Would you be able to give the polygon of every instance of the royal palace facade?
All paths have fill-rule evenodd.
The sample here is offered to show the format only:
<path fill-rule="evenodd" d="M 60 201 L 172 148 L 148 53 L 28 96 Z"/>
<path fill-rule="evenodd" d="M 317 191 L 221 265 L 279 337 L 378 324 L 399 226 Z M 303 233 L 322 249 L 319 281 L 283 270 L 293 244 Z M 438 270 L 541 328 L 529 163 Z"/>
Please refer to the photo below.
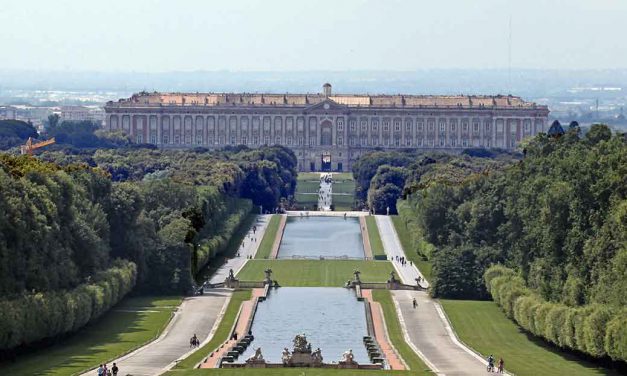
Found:
<path fill-rule="evenodd" d="M 353 161 L 362 154 L 375 149 L 413 149 L 457 152 L 474 147 L 513 149 L 525 138 L 547 130 L 548 107 L 529 102 L 514 96 L 445 96 L 333 94 L 329 84 L 325 84 L 321 94 L 171 93 L 138 93 L 129 98 L 105 104 L 106 130 L 124 130 L 136 143 L 149 143 L 165 148 L 218 148 L 230 145 L 246 145 L 250 147 L 278 144 L 294 149 L 301 171 L 350 171 Z"/>

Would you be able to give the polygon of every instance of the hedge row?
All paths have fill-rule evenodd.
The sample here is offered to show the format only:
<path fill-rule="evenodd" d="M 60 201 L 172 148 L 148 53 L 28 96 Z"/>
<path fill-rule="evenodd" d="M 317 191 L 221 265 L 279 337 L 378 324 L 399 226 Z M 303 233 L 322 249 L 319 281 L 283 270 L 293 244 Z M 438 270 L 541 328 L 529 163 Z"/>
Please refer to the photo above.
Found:
<path fill-rule="evenodd" d="M 412 247 L 415 251 L 425 259 L 430 259 L 434 251 L 435 247 L 424 239 L 422 235 L 423 233 L 420 226 L 417 221 L 417 216 L 413 209 L 410 201 L 406 200 L 399 200 L 396 203 L 398 214 L 405 224 L 411 237 Z"/>
<path fill-rule="evenodd" d="M 240 225 L 252 210 L 253 206 L 251 200 L 245 199 L 238 200 L 232 213 L 224 222 L 219 232 L 214 236 L 208 239 L 201 241 L 197 251 L 196 265 L 194 266 L 194 274 L 208 263 L 210 259 L 214 258 L 218 254 L 224 251 L 227 247 L 232 237 Z"/>
<path fill-rule="evenodd" d="M 627 308 L 596 304 L 578 307 L 572 307 L 562 304 L 545 301 L 525 286 L 524 280 L 512 270 L 500 265 L 496 265 L 488 268 L 484 275 L 486 286 L 495 301 L 503 310 L 508 317 L 513 319 L 524 329 L 560 347 L 579 351 L 599 358 L 608 356 L 614 360 L 627 361 Z"/>
<path fill-rule="evenodd" d="M 111 268 L 98 274 L 91 283 L 81 285 L 71 290 L 29 294 L 13 300 L 0 300 L 0 350 L 7 350 L 41 340 L 76 331 L 91 321 L 99 317 L 118 302 L 134 287 L 137 273 L 136 265 L 128 261 L 116 260 Z"/>

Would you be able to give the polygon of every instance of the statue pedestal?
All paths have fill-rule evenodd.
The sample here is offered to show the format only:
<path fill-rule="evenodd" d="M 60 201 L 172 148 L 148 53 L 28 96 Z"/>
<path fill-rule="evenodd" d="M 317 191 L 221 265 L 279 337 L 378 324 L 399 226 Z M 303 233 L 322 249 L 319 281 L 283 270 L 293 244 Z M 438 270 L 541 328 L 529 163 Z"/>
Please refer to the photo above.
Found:
<path fill-rule="evenodd" d="M 292 367 L 320 367 L 322 364 L 320 360 L 314 358 L 311 352 L 293 352 L 287 362 L 287 366 Z"/>
<path fill-rule="evenodd" d="M 248 359 L 250 360 L 246 360 L 246 366 L 252 368 L 265 368 L 267 367 L 267 363 L 262 359 L 259 360 L 255 359 Z"/>
<path fill-rule="evenodd" d="M 343 369 L 357 369 L 359 368 L 359 364 L 356 362 L 351 362 L 339 361 L 338 364 L 338 368 Z"/>

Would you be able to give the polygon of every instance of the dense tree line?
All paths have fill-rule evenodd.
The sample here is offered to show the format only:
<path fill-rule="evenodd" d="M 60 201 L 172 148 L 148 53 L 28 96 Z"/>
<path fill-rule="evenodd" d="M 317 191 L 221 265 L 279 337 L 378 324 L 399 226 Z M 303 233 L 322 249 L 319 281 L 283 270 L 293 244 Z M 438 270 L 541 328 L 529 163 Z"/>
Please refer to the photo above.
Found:
<path fill-rule="evenodd" d="M 514 269 L 517 277 L 500 290 L 492 289 L 492 297 L 501 303 L 506 313 L 517 320 L 521 326 L 558 344 L 596 356 L 608 354 L 615 359 L 624 359 L 624 348 L 617 349 L 616 340 L 625 343 L 625 333 L 621 331 L 604 332 L 611 318 L 613 331 L 626 321 L 622 308 L 627 305 L 627 144 L 624 135 L 613 135 L 605 125 L 594 125 L 585 136 L 581 137 L 576 127 L 557 137 L 538 136 L 525 145 L 526 158 L 505 168 L 492 168 L 482 173 L 473 173 L 456 182 L 448 180 L 421 181 L 417 184 L 407 183 L 408 198 L 400 204 L 401 213 L 431 247 L 421 247 L 431 251 L 426 255 L 433 263 L 432 295 L 459 298 L 490 298 L 483 276 L 489 265 L 500 263 Z M 579 339 L 576 343 L 564 342 L 547 328 L 545 315 L 555 307 L 569 307 L 601 320 L 589 323 L 583 330 L 588 339 Z"/>
<path fill-rule="evenodd" d="M 156 293 L 189 293 L 194 285 L 194 278 L 208 262 L 226 249 L 234 233 L 256 205 L 272 211 L 294 191 L 296 176 L 296 158 L 292 152 L 282 147 L 265 147 L 258 150 L 243 148 L 213 152 L 205 150 L 183 151 L 164 151 L 145 149 L 117 149 L 101 150 L 67 149 L 45 153 L 41 159 L 25 156 L 0 155 L 0 258 L 0 304 L 7 315 L 0 317 L 0 351 L 75 330 L 114 305 L 135 285 L 135 292 Z M 50 309 L 48 321 L 26 315 L 23 321 L 10 319 L 35 304 L 38 315 Z M 67 320 L 57 321 L 57 312 Z M 29 325 L 28 332 L 23 332 L 23 325 Z"/>
<path fill-rule="evenodd" d="M 4 150 L 24 144 L 29 137 L 37 138 L 38 134 L 35 128 L 32 124 L 17 120 L 0 120 L 0 150 Z"/>

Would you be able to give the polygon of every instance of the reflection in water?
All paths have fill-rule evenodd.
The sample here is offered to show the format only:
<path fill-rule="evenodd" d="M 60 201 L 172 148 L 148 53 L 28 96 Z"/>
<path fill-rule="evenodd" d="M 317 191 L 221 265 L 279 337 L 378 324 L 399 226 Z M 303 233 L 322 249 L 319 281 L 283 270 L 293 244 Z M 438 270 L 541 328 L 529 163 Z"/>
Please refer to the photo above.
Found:
<path fill-rule="evenodd" d="M 344 218 L 338 217 L 288 217 L 283 237 L 279 249 L 278 258 L 290 258 L 294 256 L 324 257 L 335 256 L 347 256 L 353 258 L 364 258 L 364 253 L 362 239 L 358 219 L 353 217 Z"/>
<path fill-rule="evenodd" d="M 341 288 L 309 288 L 283 287 L 271 291 L 266 301 L 259 303 L 252 327 L 252 333 L 255 338 L 243 355 L 239 357 L 238 362 L 243 362 L 254 353 L 254 349 L 261 347 L 264 358 L 270 363 L 280 363 L 283 348 L 293 349 L 293 340 L 296 335 L 305 333 L 313 349 L 321 348 L 325 364 L 340 360 L 343 352 L 351 348 L 358 363 L 369 363 L 369 359 L 363 343 L 363 336 L 367 335 L 364 303 L 356 300 L 353 290 Z"/>

